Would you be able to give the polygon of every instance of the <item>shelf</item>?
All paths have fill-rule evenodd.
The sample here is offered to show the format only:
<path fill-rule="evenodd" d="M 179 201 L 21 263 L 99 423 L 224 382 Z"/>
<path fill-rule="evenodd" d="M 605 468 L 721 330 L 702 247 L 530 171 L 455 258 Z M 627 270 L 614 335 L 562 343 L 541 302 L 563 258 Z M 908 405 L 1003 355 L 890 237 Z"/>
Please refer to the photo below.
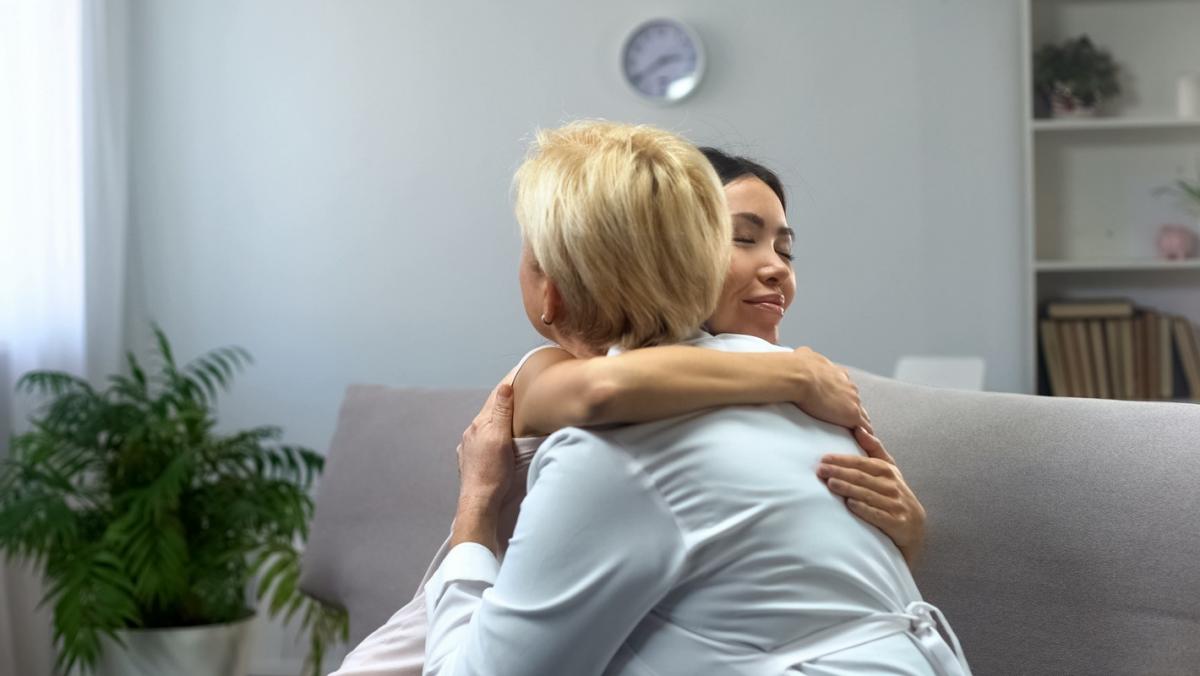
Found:
<path fill-rule="evenodd" d="M 1200 63 L 1200 44 L 1195 35 L 1200 22 L 1200 0 L 1020 0 L 1022 64 L 1019 105 L 1014 106 L 1021 135 L 1023 170 L 1025 305 L 1023 356 L 1026 380 L 1036 391 L 1045 375 L 1040 364 L 1039 309 L 1045 301 L 1063 298 L 1127 298 L 1139 308 L 1151 309 L 1200 324 L 1200 259 L 1169 261 L 1157 259 L 1156 232 L 1160 224 L 1181 223 L 1195 230 L 1197 222 L 1184 205 L 1155 192 L 1177 179 L 1193 178 L 1200 149 L 1200 117 L 1179 115 L 1178 79 L 1182 73 L 1195 71 Z M 1035 98 L 1035 55 L 1041 46 L 1086 34 L 1120 63 L 1122 81 L 1135 86 L 1098 117 L 1034 117 L 1044 109 Z M 1192 400 L 1200 399 L 1200 392 L 1187 392 Z"/>
<path fill-rule="evenodd" d="M 1137 271 L 1194 270 L 1200 271 L 1200 259 L 1193 258 L 1181 261 L 1170 261 L 1153 259 L 1113 260 L 1042 260 L 1036 261 L 1035 266 L 1036 271 L 1049 273 L 1056 272 L 1104 272 Z"/>
<path fill-rule="evenodd" d="M 1200 118 L 1129 118 L 1115 117 L 1107 118 L 1094 118 L 1064 119 L 1037 119 L 1030 122 L 1031 129 L 1038 132 L 1105 130 L 1127 130 L 1200 129 Z"/>
<path fill-rule="evenodd" d="M 1196 400 L 1184 398 L 1176 398 L 1161 400 L 1125 399 L 1094 397 L 1068 397 L 1065 395 L 1052 395 L 1046 392 L 1038 391 L 1037 396 L 1061 398 L 1074 398 L 1093 399 L 1109 401 L 1125 401 L 1139 403 L 1180 403 L 1185 404 L 1200 405 L 1200 400 Z"/>

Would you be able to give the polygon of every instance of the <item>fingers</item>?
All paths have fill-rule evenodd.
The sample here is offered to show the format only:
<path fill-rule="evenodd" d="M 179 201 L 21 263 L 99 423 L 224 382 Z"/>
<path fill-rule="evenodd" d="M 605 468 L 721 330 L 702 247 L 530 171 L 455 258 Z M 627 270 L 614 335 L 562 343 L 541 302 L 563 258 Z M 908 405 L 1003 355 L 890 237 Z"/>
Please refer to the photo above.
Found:
<path fill-rule="evenodd" d="M 897 498 L 901 493 L 897 488 L 894 481 L 870 474 L 854 469 L 829 465 L 822 465 L 818 470 L 818 477 L 827 480 L 831 483 L 835 481 L 860 487 L 889 498 Z"/>
<path fill-rule="evenodd" d="M 493 393 L 493 406 L 491 412 L 491 421 L 505 429 L 511 429 L 513 413 L 513 387 L 507 383 L 502 383 L 497 386 Z"/>
<path fill-rule="evenodd" d="M 858 407 L 859 417 L 860 421 L 858 426 L 864 428 L 868 431 L 874 434 L 873 426 L 870 417 L 865 408 L 860 403 Z"/>
<path fill-rule="evenodd" d="M 874 436 L 874 430 L 869 420 L 863 417 L 861 413 L 856 426 L 853 429 L 857 435 L 857 430 L 861 428 Z"/>
<path fill-rule="evenodd" d="M 826 455 L 821 458 L 822 466 L 835 466 L 853 469 L 874 476 L 881 477 L 891 480 L 897 478 L 899 473 L 896 467 L 882 458 L 863 457 L 856 455 L 846 455 Z"/>
<path fill-rule="evenodd" d="M 886 532 L 897 527 L 900 523 L 898 518 L 886 511 L 860 501 L 856 499 L 848 499 L 846 503 L 851 512 L 875 526 Z"/>
<path fill-rule="evenodd" d="M 854 499 L 881 509 L 890 513 L 899 511 L 900 505 L 896 499 L 890 498 L 868 488 L 835 478 L 831 478 L 827 484 L 830 491 L 839 496 L 849 499 Z"/>
<path fill-rule="evenodd" d="M 894 466 L 897 464 L 894 459 L 888 452 L 880 440 L 874 434 L 872 430 L 867 430 L 861 427 L 854 430 L 856 440 L 869 457 L 880 459 Z"/>

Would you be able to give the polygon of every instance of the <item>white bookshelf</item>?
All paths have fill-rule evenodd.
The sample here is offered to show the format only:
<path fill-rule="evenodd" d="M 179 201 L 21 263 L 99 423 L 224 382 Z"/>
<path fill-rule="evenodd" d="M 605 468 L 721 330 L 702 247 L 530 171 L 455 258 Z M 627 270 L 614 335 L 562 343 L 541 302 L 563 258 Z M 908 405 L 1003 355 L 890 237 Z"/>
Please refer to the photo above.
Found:
<path fill-rule="evenodd" d="M 1108 260 L 1040 260 L 1035 262 L 1035 269 L 1040 273 L 1101 272 L 1150 271 L 1172 271 L 1191 270 L 1200 272 L 1200 259 L 1191 259 L 1180 261 L 1167 261 L 1156 259 L 1110 259 Z"/>
<path fill-rule="evenodd" d="M 1161 224 L 1178 223 L 1200 230 L 1197 219 L 1169 197 L 1155 195 L 1155 190 L 1185 176 L 1194 179 L 1200 157 L 1200 120 L 1177 117 L 1174 84 L 1181 73 L 1200 70 L 1200 0 L 1022 0 L 1022 110 L 1025 165 L 1025 249 L 1027 253 L 1026 378 L 1030 392 L 1037 392 L 1039 371 L 1037 313 L 1041 303 L 1054 298 L 1128 297 L 1139 305 L 1186 317 L 1200 325 L 1200 259 L 1166 261 L 1157 259 L 1155 237 Z M 1098 118 L 1034 119 L 1031 55 L 1039 46 L 1087 33 L 1097 45 L 1110 51 L 1122 69 L 1122 94 Z"/>
<path fill-rule="evenodd" d="M 1162 118 L 1102 118 L 1087 119 L 1035 119 L 1030 121 L 1031 128 L 1036 132 L 1081 131 L 1144 130 L 1167 129 L 1200 129 L 1200 119 L 1162 117 Z"/>

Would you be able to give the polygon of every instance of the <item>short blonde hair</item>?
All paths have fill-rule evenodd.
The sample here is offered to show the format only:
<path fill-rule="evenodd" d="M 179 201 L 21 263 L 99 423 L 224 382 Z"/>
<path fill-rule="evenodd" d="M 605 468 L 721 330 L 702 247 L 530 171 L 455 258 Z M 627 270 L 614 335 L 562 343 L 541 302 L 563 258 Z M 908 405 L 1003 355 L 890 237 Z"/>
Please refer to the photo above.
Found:
<path fill-rule="evenodd" d="M 729 264 L 731 229 L 723 188 L 711 164 L 697 148 L 679 136 L 653 127 L 597 121 L 578 121 L 556 129 L 540 131 L 515 177 L 516 216 L 536 262 L 557 287 L 568 310 L 561 329 L 601 351 L 615 344 L 626 349 L 676 342 L 692 334 L 714 311 Z"/>

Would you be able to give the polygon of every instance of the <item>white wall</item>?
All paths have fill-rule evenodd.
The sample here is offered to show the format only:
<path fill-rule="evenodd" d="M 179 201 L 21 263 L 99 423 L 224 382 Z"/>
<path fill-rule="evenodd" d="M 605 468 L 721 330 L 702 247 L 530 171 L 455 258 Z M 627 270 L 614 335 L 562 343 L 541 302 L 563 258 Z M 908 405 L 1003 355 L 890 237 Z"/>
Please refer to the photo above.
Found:
<path fill-rule="evenodd" d="M 873 2 L 662 2 L 650 11 L 639 2 L 307 2 L 140 2 L 134 12 L 132 236 L 129 341 L 144 346 L 149 316 L 161 321 L 185 353 L 228 342 L 243 344 L 260 358 L 229 402 L 227 423 L 280 422 L 300 441 L 319 446 L 328 441 L 342 388 L 349 382 L 446 385 L 491 383 L 535 340 L 519 309 L 514 270 L 519 244 L 508 200 L 509 181 L 531 129 L 586 115 L 655 123 L 759 159 L 781 171 L 794 199 L 789 219 L 799 231 L 799 299 L 784 324 L 787 343 L 811 345 L 840 361 L 887 374 L 899 355 L 913 352 L 982 354 L 989 360 L 989 389 L 1023 390 L 1021 363 L 1016 3 L 877 0 Z M 624 89 L 615 69 L 617 44 L 632 24 L 655 13 L 691 21 L 709 47 L 710 74 L 694 98 L 680 107 L 660 109 L 638 102 Z"/>
<path fill-rule="evenodd" d="M 694 140 L 750 155 L 779 170 L 792 194 L 791 223 L 797 228 L 799 296 L 784 325 L 786 343 L 811 346 L 839 361 L 888 375 L 902 354 L 978 354 L 988 359 L 988 389 L 1027 391 L 1021 299 L 1023 292 L 1019 183 L 1018 9 L 1016 1 L 843 0 L 737 3 L 718 0 L 469 2 L 224 0 L 192 1 L 137 2 L 133 14 L 131 251 L 127 327 L 130 346 L 145 348 L 150 317 L 164 325 L 182 355 L 229 342 L 244 345 L 259 359 L 222 407 L 225 426 L 281 423 L 293 440 L 322 449 L 330 438 L 343 388 L 349 383 L 476 385 L 493 383 L 536 340 L 520 309 L 515 274 L 519 243 L 508 199 L 509 182 L 531 129 L 585 116 L 654 123 L 683 132 Z M 629 95 L 616 71 L 618 45 L 631 26 L 654 15 L 671 15 L 692 23 L 707 45 L 710 72 L 696 95 L 678 108 L 653 108 Z"/>

